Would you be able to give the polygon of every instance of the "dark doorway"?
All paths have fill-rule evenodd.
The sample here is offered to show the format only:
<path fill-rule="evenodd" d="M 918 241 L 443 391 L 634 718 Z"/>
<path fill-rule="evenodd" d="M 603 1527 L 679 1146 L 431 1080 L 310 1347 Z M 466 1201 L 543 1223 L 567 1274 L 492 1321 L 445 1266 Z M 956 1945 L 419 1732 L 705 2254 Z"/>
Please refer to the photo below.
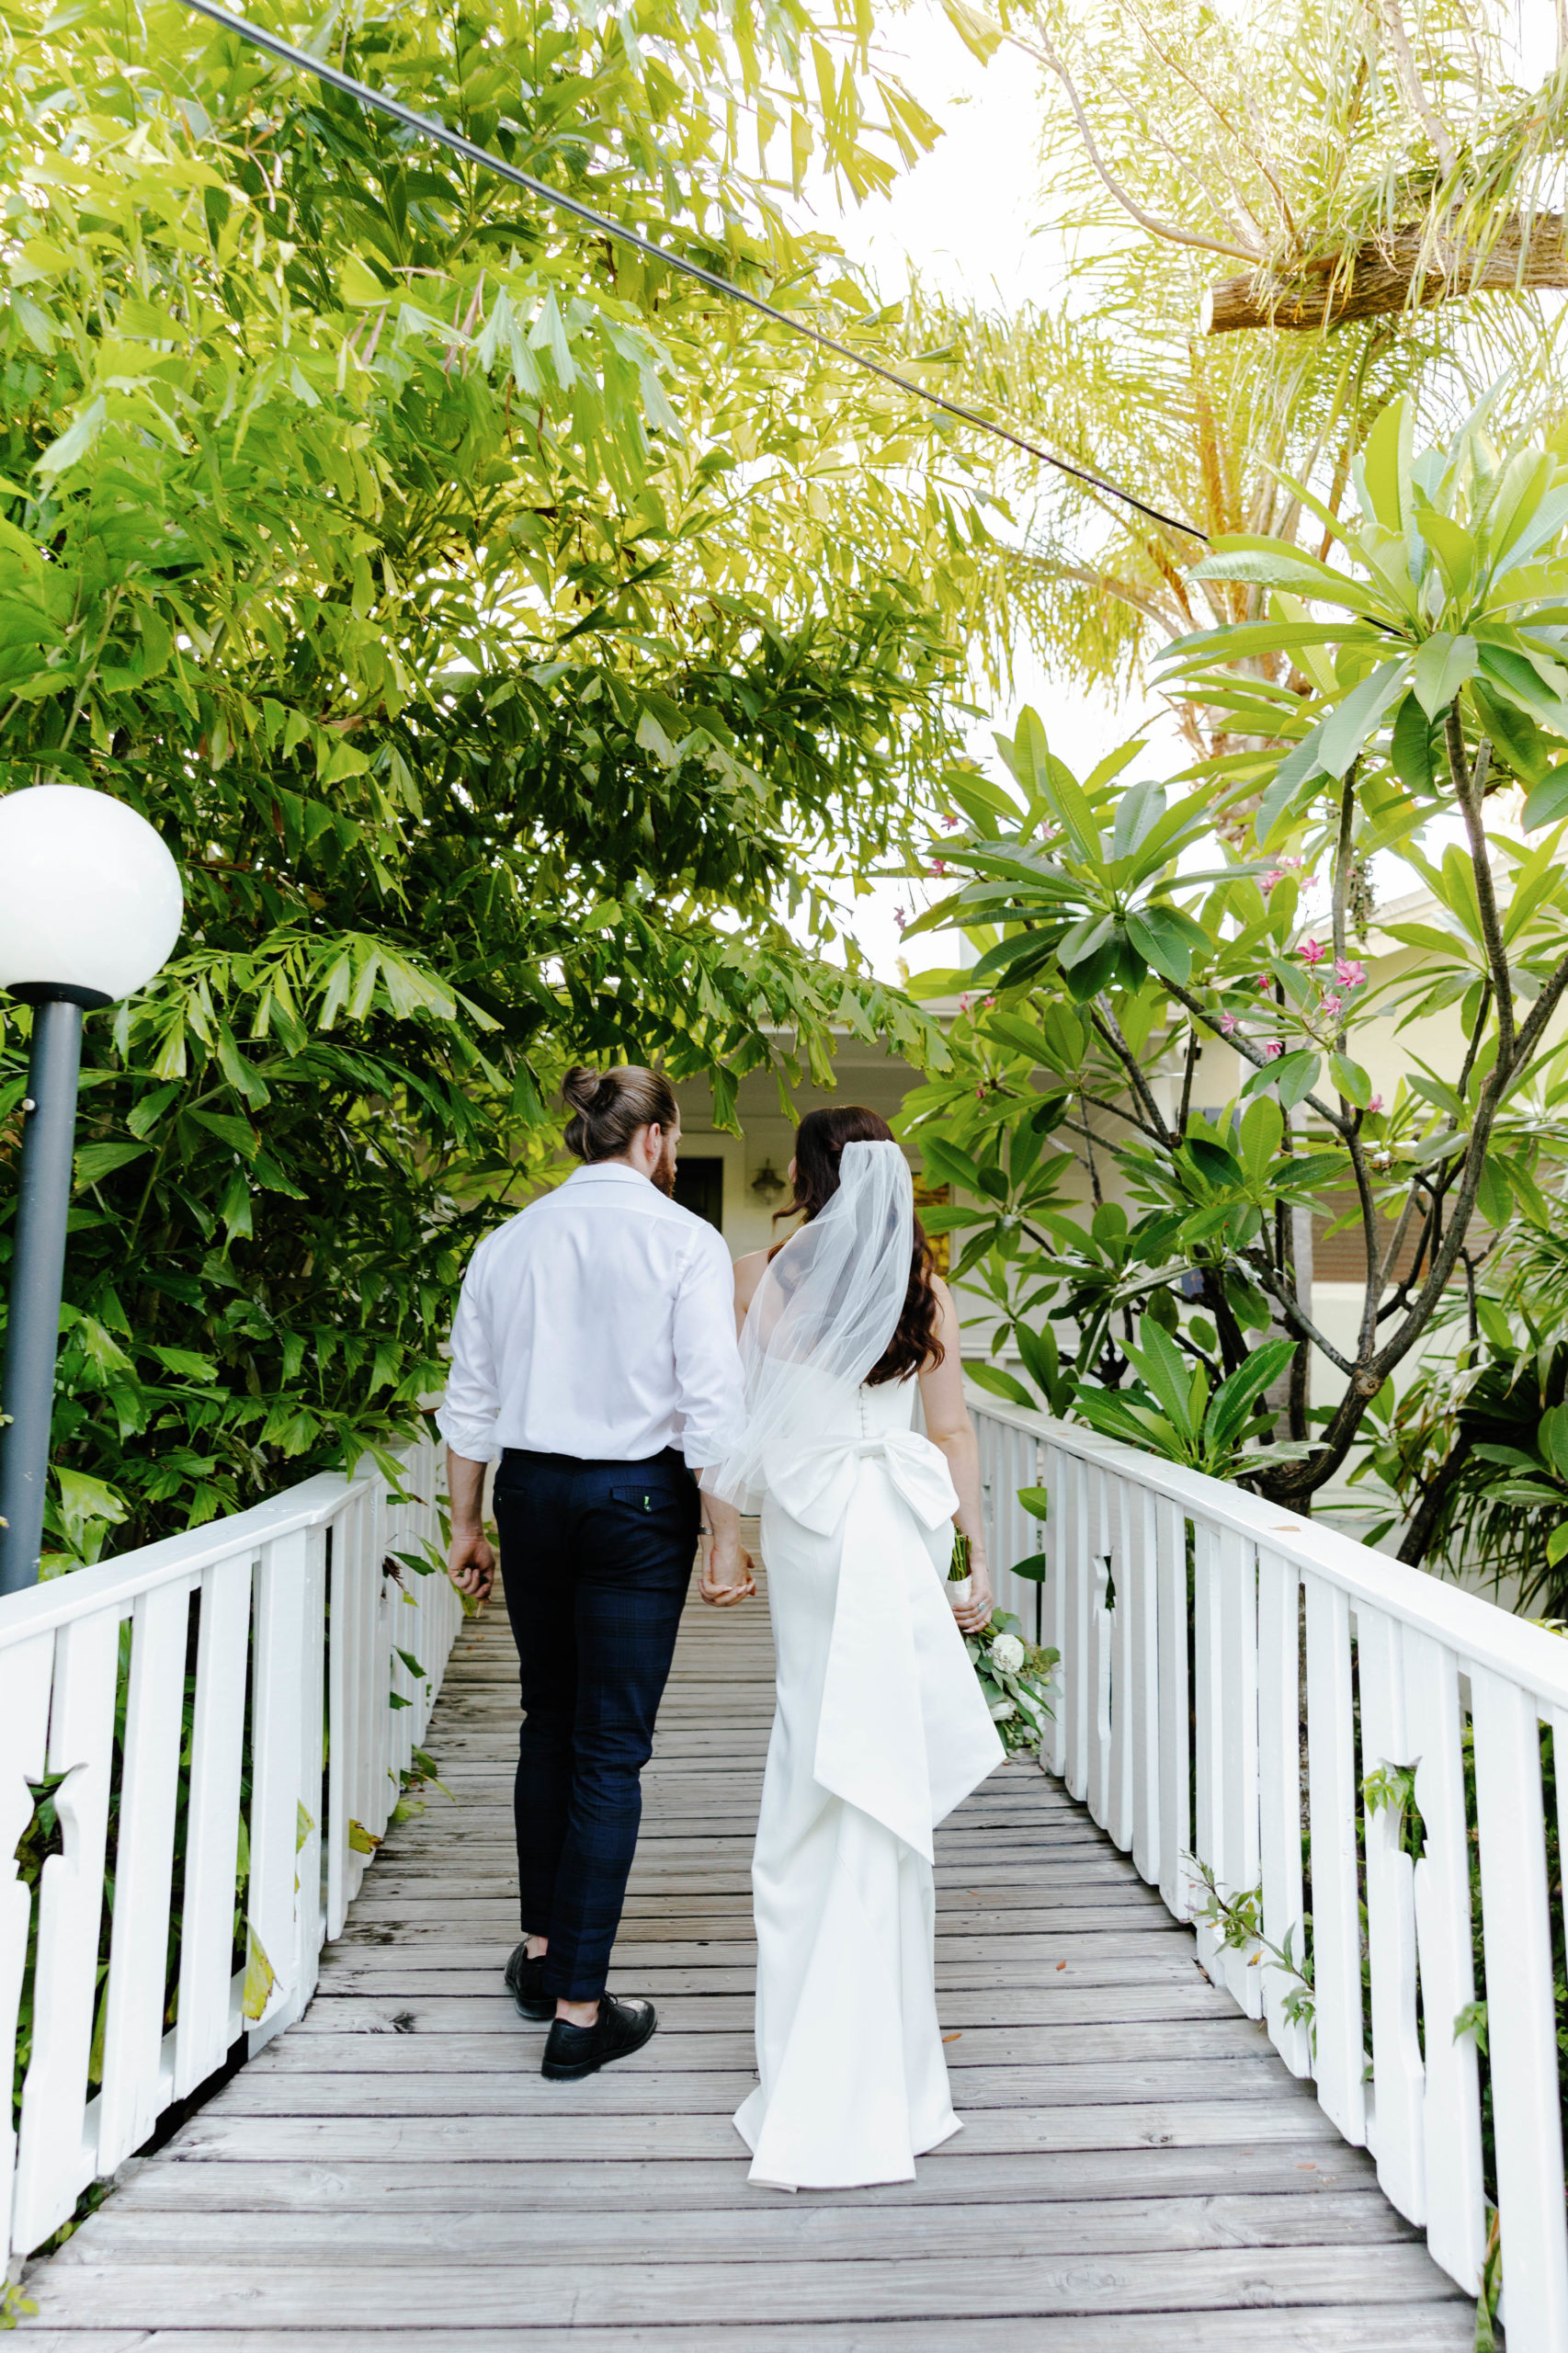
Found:
<path fill-rule="evenodd" d="M 722 1231 L 722 1188 L 723 1162 L 720 1156 L 687 1158 L 682 1155 L 677 1162 L 675 1194 L 676 1202 L 708 1222 L 717 1230 Z"/>

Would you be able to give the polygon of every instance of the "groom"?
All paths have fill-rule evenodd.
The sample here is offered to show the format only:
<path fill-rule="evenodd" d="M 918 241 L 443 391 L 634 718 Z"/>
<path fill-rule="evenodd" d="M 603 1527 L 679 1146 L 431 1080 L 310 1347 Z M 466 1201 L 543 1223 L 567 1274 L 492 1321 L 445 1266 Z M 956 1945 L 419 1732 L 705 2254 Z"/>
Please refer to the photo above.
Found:
<path fill-rule="evenodd" d="M 500 1455 L 494 1494 L 506 1598 L 520 1661 L 523 1722 L 515 1786 L 522 1929 L 505 1977 L 521 2015 L 551 2024 L 540 2072 L 552 2080 L 577 2080 L 643 2046 L 657 2026 L 651 2002 L 619 2000 L 604 1990 L 641 1819 L 640 1772 L 649 1755 L 705 1510 L 713 1540 L 700 1591 L 720 1607 L 752 1590 L 734 1510 L 699 1493 L 695 1473 L 720 1460 L 734 1436 L 742 1392 L 730 1258 L 717 1232 L 672 1199 L 680 1116 L 664 1075 L 631 1066 L 567 1074 L 567 1145 L 585 1165 L 480 1243 L 466 1271 L 453 1328 L 449 1386 L 437 1421 L 447 1441 L 451 1526 L 449 1573 L 463 1593 L 487 1598 L 496 1565 L 481 1520 L 485 1464 Z"/>

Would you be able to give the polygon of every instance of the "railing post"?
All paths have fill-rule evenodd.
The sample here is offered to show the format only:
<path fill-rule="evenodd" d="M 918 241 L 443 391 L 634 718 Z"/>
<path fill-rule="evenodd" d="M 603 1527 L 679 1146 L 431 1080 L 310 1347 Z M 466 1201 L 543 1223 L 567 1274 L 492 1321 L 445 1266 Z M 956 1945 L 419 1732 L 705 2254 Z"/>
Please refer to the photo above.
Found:
<path fill-rule="evenodd" d="M 1301 1964 L 1306 1960 L 1301 1842 L 1300 1576 L 1294 1563 L 1265 1550 L 1258 1554 L 1258 1672 L 1260 1871 L 1265 1939 Z M 1267 1961 L 1260 1968 L 1264 2009 L 1272 2040 L 1292 2073 L 1301 2077 L 1311 2074 L 1311 2040 L 1306 2025 L 1286 2014 L 1291 1984 L 1279 1964 Z"/>
<path fill-rule="evenodd" d="M 1374 2147 L 1380 2181 L 1394 2206 L 1412 2222 L 1422 2222 L 1426 2215 L 1423 2123 L 1425 2080 L 1416 2016 L 1416 1965 L 1414 1861 L 1400 1841 L 1403 1815 L 1392 1803 L 1365 1808 L 1364 1824 L 1372 2047 Z M 1363 1782 L 1381 1768 L 1408 1767 L 1413 1761 L 1405 1718 L 1403 1660 L 1398 1625 L 1365 1606 L 1358 1613 Z"/>
<path fill-rule="evenodd" d="M 14 2077 L 17 2018 L 24 1980 L 31 1921 L 32 1893 L 20 1878 L 16 1850 L 35 1812 L 33 1785 L 45 1772 L 55 1634 L 50 1630 L 0 1653 L 0 2084 L 9 2088 Z M 11 2227 L 16 2197 L 17 2148 L 9 2097 L 0 2100 L 0 2278 L 15 2241 Z"/>
<path fill-rule="evenodd" d="M 300 1779 L 308 1531 L 298 1530 L 263 1548 L 255 1589 L 252 1678 L 253 1770 L 249 1832 L 251 1866 L 246 1908 L 246 1929 L 265 1954 L 274 1978 L 259 2017 L 249 2021 L 248 2048 L 253 2054 L 276 2034 L 299 1995 L 296 1871 L 301 1788 Z"/>
<path fill-rule="evenodd" d="M 1177 1920 L 1188 1920 L 1192 1907 L 1188 1857 L 1192 1844 L 1188 1646 L 1189 1613 L 1186 1516 L 1179 1506 L 1165 1496 L 1155 1503 L 1158 1659 L 1159 1826 L 1160 1890 L 1169 1910 Z"/>
<path fill-rule="evenodd" d="M 1223 1530 L 1216 1547 L 1214 1595 L 1218 1617 L 1220 1796 L 1217 1827 L 1222 1881 L 1230 1894 L 1248 1893 L 1258 1885 L 1259 1867 L 1256 1563 L 1255 1546 L 1236 1530 Z M 1253 1965 L 1257 1947 L 1226 1947 L 1223 1966 L 1230 1990 L 1251 2017 L 1262 2016 L 1261 1969 Z"/>
<path fill-rule="evenodd" d="M 247 1552 L 208 1569 L 202 1581 L 182 1916 L 174 2092 L 177 2098 L 191 2091 L 223 2062 L 238 2023 L 233 2013 L 231 1956 L 233 1941 L 249 1624 L 252 1555 Z"/>
<path fill-rule="evenodd" d="M 1403 1628 L 1407 1743 L 1415 1761 L 1415 1802 L 1422 1820 L 1424 1853 L 1413 1870 L 1419 1976 L 1426 2027 L 1423 2134 L 1428 2243 L 1436 2259 L 1470 2293 L 1479 2293 L 1486 2233 L 1478 2058 L 1473 2032 L 1455 2033 L 1455 2023 L 1475 1998 L 1471 1869 L 1458 1665 L 1450 1650 L 1412 1627 Z"/>
<path fill-rule="evenodd" d="M 1471 1697 L 1486 1962 L 1488 2033 L 1509 2353 L 1559 2353 L 1568 2342 L 1568 2251 L 1551 1927 L 1546 1871 L 1539 1717 L 1531 1696 L 1484 1668 L 1471 1670 Z"/>
<path fill-rule="evenodd" d="M 167 1953 L 191 1585 L 182 1581 L 140 1596 L 133 1608 L 105 2042 L 105 2058 L 97 2159 L 98 2172 L 108 2174 L 147 2138 L 172 2089 L 173 2069 L 164 2055 Z"/>
<path fill-rule="evenodd" d="M 119 1651 L 119 1619 L 99 1616 L 67 1626 L 57 1635 L 47 1769 L 65 1778 L 53 1796 L 64 1849 L 45 1860 L 40 1877 L 34 1994 L 33 2053 L 23 2089 L 15 2222 L 16 2243 L 29 2250 L 68 2219 L 95 2166 L 85 2131 L 89 2061 L 95 2014 Z"/>
<path fill-rule="evenodd" d="M 1366 2139 L 1364 2088 L 1365 2041 L 1362 2011 L 1349 1611 L 1345 1593 L 1309 1574 L 1306 1578 L 1309 1775 L 1314 1975 L 1316 2078 L 1320 2104 L 1347 2141 L 1358 2145 Z"/>

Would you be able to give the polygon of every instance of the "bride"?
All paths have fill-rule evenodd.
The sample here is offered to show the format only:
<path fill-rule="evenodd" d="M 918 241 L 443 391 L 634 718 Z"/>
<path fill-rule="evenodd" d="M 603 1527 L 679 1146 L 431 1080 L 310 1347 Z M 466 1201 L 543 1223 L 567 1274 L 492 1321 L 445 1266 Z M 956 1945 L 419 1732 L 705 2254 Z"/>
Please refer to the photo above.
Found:
<path fill-rule="evenodd" d="M 960 1639 L 990 1616 L 975 1438 L 963 1399 L 957 1316 L 915 1218 L 908 1164 L 876 1114 L 849 1107 L 812 1112 L 801 1123 L 790 1174 L 804 1223 L 781 1247 L 738 1261 L 735 1283 L 747 1405 L 744 1435 L 702 1485 L 740 1512 L 758 1510 L 777 1656 L 777 1699 L 753 1867 L 758 1961 L 756 2041 L 760 2082 L 734 2120 L 754 2157 L 751 2180 L 778 2188 L 856 2186 L 913 2178 L 915 2159 L 960 2129 L 951 2104 L 935 1997 L 933 1829 L 1005 1755 Z M 955 1611 L 944 1586 L 956 1522 L 972 1544 L 973 1598 Z M 913 1427 L 917 1392 L 928 1437 Z M 705 1598 L 733 1597 L 705 1578 Z"/>

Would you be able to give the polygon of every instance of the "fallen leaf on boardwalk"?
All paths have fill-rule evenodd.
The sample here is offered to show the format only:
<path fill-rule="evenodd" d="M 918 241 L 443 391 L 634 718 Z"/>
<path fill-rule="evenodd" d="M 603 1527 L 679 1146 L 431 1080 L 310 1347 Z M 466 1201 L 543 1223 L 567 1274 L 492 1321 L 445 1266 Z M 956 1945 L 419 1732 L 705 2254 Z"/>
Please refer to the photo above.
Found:
<path fill-rule="evenodd" d="M 1066 1969 L 1067 1965 L 1064 1961 L 1057 1964 L 1057 1969 L 1059 1972 Z"/>
<path fill-rule="evenodd" d="M 942 2036 L 943 2043 L 949 2043 L 953 2042 L 961 2038 L 961 2029 Z"/>

